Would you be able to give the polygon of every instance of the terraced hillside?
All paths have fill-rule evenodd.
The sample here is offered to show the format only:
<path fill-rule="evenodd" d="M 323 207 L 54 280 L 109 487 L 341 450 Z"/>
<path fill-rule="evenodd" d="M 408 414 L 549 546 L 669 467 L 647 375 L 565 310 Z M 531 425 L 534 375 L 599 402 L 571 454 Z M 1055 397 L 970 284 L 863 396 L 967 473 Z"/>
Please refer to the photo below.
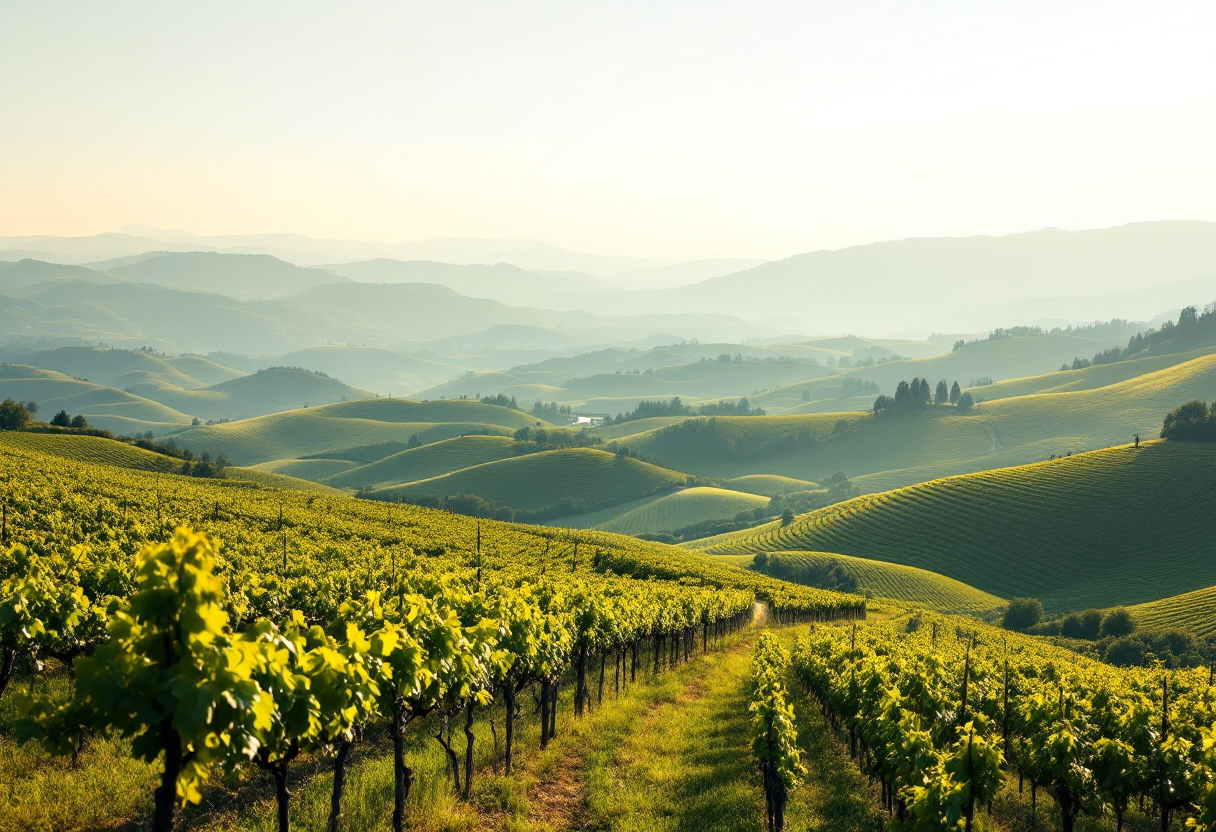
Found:
<path fill-rule="evenodd" d="M 1037 596 L 1049 611 L 1137 604 L 1216 585 L 1216 445 L 1157 441 L 1135 448 L 1123 446 L 1052 461 L 943 479 L 884 493 L 866 495 L 813 512 L 782 528 L 777 523 L 692 543 L 694 548 L 720 554 L 801 550 L 837 553 L 927 569 L 1000 597 Z"/>
<path fill-rule="evenodd" d="M 591 528 L 631 535 L 652 532 L 670 531 L 707 520 L 729 519 L 741 512 L 750 512 L 756 508 L 767 506 L 769 501 L 766 497 L 713 487 L 695 487 L 686 489 L 635 505 L 631 504 L 554 521 L 550 525 L 578 528 Z"/>
<path fill-rule="evenodd" d="M 1216 638 L 1216 585 L 1190 592 L 1132 606 L 1129 610 L 1140 629 L 1157 630 L 1172 628 L 1185 629 L 1207 638 Z"/>
<path fill-rule="evenodd" d="M 415 433 L 425 443 L 471 434 L 507 435 L 534 422 L 529 415 L 513 409 L 466 400 L 421 402 L 403 399 L 378 398 L 302 409 L 229 423 L 193 428 L 176 435 L 176 440 L 185 447 L 223 452 L 236 464 L 249 465 L 276 460 L 295 459 L 332 450 L 396 441 L 405 443 Z"/>
<path fill-rule="evenodd" d="M 351 468 L 328 478 L 326 483 L 341 488 L 377 488 L 408 483 L 440 476 L 463 469 L 511 457 L 514 443 L 510 437 L 498 436 L 464 436 L 445 440 L 402 451 L 371 464 Z"/>
<path fill-rule="evenodd" d="M 902 603 L 947 613 L 989 613 L 1004 605 L 1006 600 L 956 580 L 924 569 L 852 556 L 821 552 L 769 552 L 763 565 L 755 568 L 765 574 L 796 583 L 814 585 L 835 567 L 839 567 L 844 574 L 856 580 L 861 589 L 872 591 L 876 596 L 892 599 Z"/>
<path fill-rule="evenodd" d="M 459 494 L 475 495 L 496 503 L 523 510 L 549 507 L 564 499 L 580 500 L 592 504 L 614 504 L 636 499 L 663 489 L 684 485 L 685 475 L 632 459 L 593 449 L 577 449 L 550 451 L 511 458 L 463 469 L 453 473 L 377 492 L 379 496 L 415 498 L 425 496 L 442 497 Z"/>
<path fill-rule="evenodd" d="M 178 471 L 182 462 L 177 459 L 113 440 L 83 435 L 2 431 L 0 435 L 0 450 L 19 449 L 81 462 L 147 471 Z"/>
<path fill-rule="evenodd" d="M 260 463 L 250 469 L 302 479 L 314 482 L 320 482 L 330 477 L 359 466 L 358 462 L 339 459 L 286 459 Z"/>
<path fill-rule="evenodd" d="M 1023 464 L 1069 453 L 1121 444 L 1139 433 L 1143 439 L 1157 434 L 1164 415 L 1183 401 L 1216 397 L 1216 355 L 1202 355 L 1185 362 L 1094 389 L 1013 397 L 989 402 L 966 414 L 953 407 L 929 407 L 925 412 L 877 418 L 863 414 L 829 414 L 754 418 L 722 417 L 666 427 L 630 438 L 627 444 L 649 458 L 676 469 L 703 476 L 734 477 L 749 474 L 775 474 L 818 481 L 842 469 L 865 491 L 880 491 L 950 475 Z"/>

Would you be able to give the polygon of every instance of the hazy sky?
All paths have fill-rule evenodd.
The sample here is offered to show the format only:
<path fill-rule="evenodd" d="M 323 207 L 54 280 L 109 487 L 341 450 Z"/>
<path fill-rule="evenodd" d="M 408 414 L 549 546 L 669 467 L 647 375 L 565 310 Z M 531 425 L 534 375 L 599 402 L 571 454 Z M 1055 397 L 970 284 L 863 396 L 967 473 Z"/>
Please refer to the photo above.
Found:
<path fill-rule="evenodd" d="M 1216 219 L 1216 2 L 905 2 L 779 3 L 569 2 L 68 2 L 0 0 L 0 235 L 95 233 L 137 223 L 209 234 L 291 231 L 318 236 L 404 241 L 435 236 L 534 237 L 579 250 L 664 257 L 781 256 L 807 250 L 909 236 L 1015 232 L 1049 226 L 1086 229 L 1148 219 Z"/>

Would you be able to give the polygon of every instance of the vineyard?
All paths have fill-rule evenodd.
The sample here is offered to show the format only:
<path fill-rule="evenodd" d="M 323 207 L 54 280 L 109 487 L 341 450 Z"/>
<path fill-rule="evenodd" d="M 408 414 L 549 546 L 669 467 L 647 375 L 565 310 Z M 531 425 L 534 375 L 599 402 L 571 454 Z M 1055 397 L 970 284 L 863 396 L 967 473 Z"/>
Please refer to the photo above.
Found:
<path fill-rule="evenodd" d="M 1018 817 L 1013 828 L 1029 828 L 1053 813 L 1059 829 L 1071 832 L 1082 819 L 1110 817 L 1118 831 L 1132 814 L 1161 829 L 1216 829 L 1216 687 L 1210 670 L 1117 670 L 1027 638 L 959 619 L 916 613 L 864 626 L 818 626 L 799 639 L 791 661 L 794 675 L 815 698 L 859 767 L 882 786 L 883 804 L 900 829 L 927 830 L 984 828 L 980 815 L 993 816 L 993 802 L 1005 792 L 1030 793 L 1029 817 Z"/>
<path fill-rule="evenodd" d="M 782 528 L 774 524 L 696 542 L 695 547 L 714 553 L 807 550 L 858 556 L 930 570 L 1003 598 L 1027 596 L 1039 598 L 1050 611 L 1142 603 L 1216 584 L 1216 560 L 1196 556 L 1211 549 L 1216 517 L 1209 507 L 1216 492 L 1216 449 L 1202 443 L 1157 442 L 1107 449 L 1036 464 L 954 477 L 846 501 L 811 513 Z M 1151 558 L 1153 582 L 1144 581 L 1144 568 Z M 1062 570 L 1059 556 L 1068 553 L 1068 568 Z"/>
<path fill-rule="evenodd" d="M 814 586 L 834 569 L 839 568 L 845 576 L 852 578 L 862 587 L 880 597 L 935 611 L 982 614 L 1004 606 L 1005 600 L 947 577 L 922 569 L 863 558 L 819 552 L 768 552 L 759 568 L 762 573 L 790 582 Z"/>
<path fill-rule="evenodd" d="M 360 736 L 380 731 L 392 739 L 394 829 L 404 828 L 415 772 L 410 764 L 413 725 L 437 726 L 454 790 L 469 798 L 477 724 L 495 707 L 503 720 L 503 766 L 510 772 L 519 696 L 536 691 L 542 748 L 555 735 L 562 700 L 581 718 L 603 701 L 606 685 L 616 690 L 708 651 L 752 619 L 755 598 L 766 598 L 774 617 L 793 622 L 865 616 L 857 597 L 798 588 L 670 548 L 600 533 L 528 528 L 343 497 L 264 489 L 241 481 L 207 481 L 79 463 L 14 449 L 0 456 L 4 500 L 0 539 L 4 541 L 0 693 L 19 675 L 46 693 L 26 701 L 27 716 L 14 722 L 17 737 L 74 758 L 129 738 L 129 756 L 159 765 L 152 828 L 171 829 L 178 806 L 198 803 L 218 783 L 263 772 L 275 785 L 279 829 L 287 829 L 292 808 L 289 769 L 298 760 L 333 754 L 331 828 L 338 828 L 343 810 L 344 762 Z M 76 670 L 70 683 L 55 675 L 35 684 L 44 667 L 73 662 Z"/>

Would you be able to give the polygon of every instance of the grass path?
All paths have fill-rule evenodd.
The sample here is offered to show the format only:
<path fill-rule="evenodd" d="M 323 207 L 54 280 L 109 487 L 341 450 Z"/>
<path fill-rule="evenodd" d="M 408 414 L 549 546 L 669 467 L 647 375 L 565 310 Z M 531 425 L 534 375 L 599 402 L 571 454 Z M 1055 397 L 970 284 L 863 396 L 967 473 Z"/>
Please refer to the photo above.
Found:
<path fill-rule="evenodd" d="M 527 767 L 527 815 L 504 828 L 574 832 L 762 832 L 764 825 L 763 795 L 749 746 L 748 673 L 755 632 L 742 636 L 725 650 L 698 657 L 684 667 L 641 684 L 582 723 L 569 723 L 571 730 L 546 752 L 532 757 Z M 876 826 L 876 796 L 825 731 L 817 708 L 800 707 L 801 742 L 806 753 L 810 779 L 792 793 L 787 828 L 791 832 L 806 830 L 872 831 Z"/>

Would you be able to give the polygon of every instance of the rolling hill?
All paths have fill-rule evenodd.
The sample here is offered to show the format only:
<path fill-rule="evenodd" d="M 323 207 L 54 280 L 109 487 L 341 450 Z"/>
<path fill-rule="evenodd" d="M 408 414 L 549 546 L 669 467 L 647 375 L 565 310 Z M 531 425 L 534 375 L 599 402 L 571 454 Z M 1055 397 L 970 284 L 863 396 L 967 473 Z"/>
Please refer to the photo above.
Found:
<path fill-rule="evenodd" d="M 1005 605 L 1006 600 L 948 577 L 921 568 L 851 556 L 820 552 L 771 552 L 758 570 L 768 575 L 792 582 L 813 585 L 827 572 L 838 566 L 848 576 L 854 578 L 862 589 L 871 591 L 878 596 L 940 612 L 977 614 L 990 613 Z"/>
<path fill-rule="evenodd" d="M 465 367 L 381 348 L 325 345 L 292 352 L 273 360 L 279 366 L 299 367 L 324 373 L 351 385 L 369 390 L 381 395 L 411 395 L 420 390 L 464 373 Z"/>
<path fill-rule="evenodd" d="M 1139 628 L 1149 630 L 1159 630 L 1173 628 L 1185 629 L 1205 638 L 1216 638 L 1216 585 L 1190 592 L 1132 606 L 1128 608 Z"/>
<path fill-rule="evenodd" d="M 879 491 L 949 475 L 1029 463 L 1064 454 L 1121 444 L 1136 434 L 1151 438 L 1160 428 L 1163 415 L 1184 401 L 1216 397 L 1216 355 L 1206 354 L 1184 362 L 1109 385 L 1092 389 L 1014 397 L 985 402 L 968 414 L 951 407 L 930 407 L 923 412 L 879 417 L 862 414 L 820 414 L 800 416 L 728 417 L 681 423 L 627 438 L 626 445 L 660 464 L 699 476 L 733 477 L 751 474 L 775 474 L 818 481 L 842 469 L 866 491 Z"/>
<path fill-rule="evenodd" d="M 201 356 L 187 355 L 164 355 L 138 350 L 84 347 L 63 347 L 55 349 L 17 354 L 12 357 L 12 362 L 61 372 L 75 378 L 85 379 L 100 385 L 122 389 L 139 384 L 163 384 L 192 389 L 225 382 L 243 375 L 241 371 L 217 363 Z"/>
<path fill-rule="evenodd" d="M 931 570 L 1000 597 L 1027 596 L 1038 597 L 1049 611 L 1137 604 L 1216 585 L 1216 513 L 1210 509 L 1216 497 L 1216 445 L 1155 441 L 1135 449 L 1127 445 L 1036 464 L 948 478 L 846 501 L 808 514 L 783 528 L 777 523 L 692 543 L 691 547 L 720 554 L 802 550 L 843 554 Z"/>
<path fill-rule="evenodd" d="M 338 402 L 373 398 L 373 393 L 352 387 L 322 373 L 293 367 L 273 367 L 200 389 L 184 389 L 175 385 L 151 383 L 130 385 L 130 391 L 201 419 L 241 419 Z"/>
<path fill-rule="evenodd" d="M 380 488 L 434 478 L 470 467 L 512 457 L 515 443 L 509 436 L 465 436 L 445 440 L 402 451 L 373 463 L 349 469 L 328 478 L 325 482 L 336 487 L 356 489 L 367 488 Z"/>
<path fill-rule="evenodd" d="M 276 460 L 295 459 L 332 450 L 396 441 L 404 443 L 415 433 L 426 443 L 468 434 L 508 435 L 535 422 L 529 415 L 516 410 L 467 400 L 421 402 L 405 399 L 377 398 L 333 404 L 273 414 L 229 423 L 191 428 L 175 435 L 176 441 L 184 447 L 225 453 L 236 465 L 251 465 Z"/>
<path fill-rule="evenodd" d="M 137 283 L 147 283 L 180 290 L 215 293 L 242 300 L 261 300 L 291 295 L 315 285 L 349 282 L 349 278 L 321 269 L 303 268 L 265 254 L 242 254 L 211 252 L 166 252 L 110 268 L 110 272 Z"/>
<path fill-rule="evenodd" d="M 59 410 L 86 416 L 92 426 L 124 435 L 141 434 L 147 431 L 162 434 L 189 424 L 191 417 L 162 404 L 125 391 L 71 378 L 63 373 L 20 365 L 0 364 L 0 398 L 12 398 L 19 401 L 36 401 L 39 406 L 38 418 L 49 421 Z"/>
<path fill-rule="evenodd" d="M 419 498 L 424 496 L 441 497 L 459 494 L 475 495 L 492 502 L 522 510 L 547 508 L 565 499 L 581 500 L 591 505 L 624 503 L 664 489 L 684 485 L 685 475 L 632 459 L 589 448 L 543 452 L 482 464 L 437 477 L 376 492 L 381 497 Z"/>
<path fill-rule="evenodd" d="M 818 483 L 786 477 L 771 475 L 748 475 L 727 480 L 724 485 L 736 491 L 769 497 L 816 489 L 821 487 Z"/>
<path fill-rule="evenodd" d="M 578 528 L 590 528 L 630 535 L 675 530 L 707 520 L 729 519 L 742 512 L 765 506 L 770 502 L 765 497 L 714 487 L 692 487 L 658 497 L 595 512 L 552 521 L 550 525 Z"/>
<path fill-rule="evenodd" d="M 181 460 L 114 440 L 84 435 L 2 431 L 0 435 L 0 448 L 30 451 L 80 462 L 149 471 L 176 472 L 181 468 Z"/>

